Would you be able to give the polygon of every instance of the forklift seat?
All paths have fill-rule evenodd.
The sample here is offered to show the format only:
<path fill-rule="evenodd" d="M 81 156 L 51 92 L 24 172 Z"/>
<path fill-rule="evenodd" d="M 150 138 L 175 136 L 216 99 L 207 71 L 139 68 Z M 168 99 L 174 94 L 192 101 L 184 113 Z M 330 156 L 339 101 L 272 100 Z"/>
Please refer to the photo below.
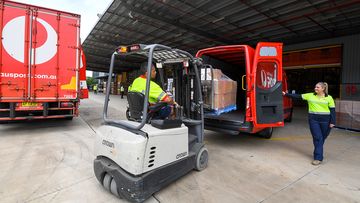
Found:
<path fill-rule="evenodd" d="M 129 106 L 126 115 L 128 120 L 137 121 L 139 121 L 138 122 L 142 120 L 143 110 L 144 101 L 145 99 L 145 95 L 139 92 L 128 92 L 127 98 Z M 160 102 L 148 107 L 148 115 L 146 120 L 147 124 L 152 118 L 155 114 L 158 111 L 163 107 L 167 105 L 168 104 L 164 102 Z"/>
<path fill-rule="evenodd" d="M 128 119 L 128 120 L 137 121 L 141 121 L 143 113 L 143 107 L 145 98 L 144 94 L 137 92 L 128 92 L 127 97 L 128 102 L 129 106 L 126 115 Z"/>
<path fill-rule="evenodd" d="M 128 92 L 127 98 L 129 106 L 126 115 L 128 119 L 129 120 L 141 122 L 143 113 L 143 108 L 145 97 L 145 95 L 141 93 L 137 92 Z M 157 119 L 151 121 L 151 125 L 157 128 L 162 129 L 166 129 L 180 127 L 182 123 L 183 122 L 179 119 L 172 120 L 164 119 Z M 146 121 L 148 124 L 156 112 L 160 110 L 163 107 L 167 105 L 168 104 L 164 102 L 160 102 L 152 106 L 149 106 L 148 111 L 148 116 Z"/>

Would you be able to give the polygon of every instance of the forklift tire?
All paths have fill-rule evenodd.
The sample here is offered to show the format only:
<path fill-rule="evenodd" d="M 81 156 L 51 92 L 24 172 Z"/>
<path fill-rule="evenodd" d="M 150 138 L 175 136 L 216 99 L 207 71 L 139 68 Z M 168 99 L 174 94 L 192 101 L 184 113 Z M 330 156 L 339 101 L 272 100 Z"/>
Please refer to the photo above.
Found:
<path fill-rule="evenodd" d="M 117 186 L 115 181 L 116 180 L 112 179 L 110 185 L 110 189 L 111 193 L 118 197 L 120 197 L 117 190 Z"/>
<path fill-rule="evenodd" d="M 103 180 L 103 186 L 104 186 L 106 190 L 111 192 L 110 189 L 112 177 L 107 173 L 106 173 Z"/>
<path fill-rule="evenodd" d="M 199 151 L 196 156 L 196 161 L 195 168 L 197 171 L 201 171 L 207 167 L 208 161 L 208 151 L 206 147 L 202 147 Z"/>
<path fill-rule="evenodd" d="M 273 129 L 271 126 L 270 128 L 266 128 L 259 132 L 258 135 L 262 137 L 262 138 L 269 139 L 272 137 Z"/>
<path fill-rule="evenodd" d="M 130 120 L 130 111 L 128 107 L 126 111 L 126 116 L 127 120 Z"/>

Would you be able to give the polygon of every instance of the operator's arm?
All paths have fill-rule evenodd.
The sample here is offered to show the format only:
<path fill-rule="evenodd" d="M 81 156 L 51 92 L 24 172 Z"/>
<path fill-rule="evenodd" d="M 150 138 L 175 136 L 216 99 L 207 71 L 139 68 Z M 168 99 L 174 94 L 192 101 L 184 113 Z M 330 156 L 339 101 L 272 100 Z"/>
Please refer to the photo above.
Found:
<path fill-rule="evenodd" d="M 161 87 L 154 82 L 151 82 L 150 93 L 150 97 L 152 97 L 158 102 L 165 102 L 169 104 L 176 104 L 176 103 L 173 98 L 168 95 L 165 91 L 163 91 Z"/>
<path fill-rule="evenodd" d="M 167 103 L 170 104 L 175 104 L 176 103 L 173 98 L 169 96 L 169 95 L 165 93 L 166 95 L 162 101 Z"/>

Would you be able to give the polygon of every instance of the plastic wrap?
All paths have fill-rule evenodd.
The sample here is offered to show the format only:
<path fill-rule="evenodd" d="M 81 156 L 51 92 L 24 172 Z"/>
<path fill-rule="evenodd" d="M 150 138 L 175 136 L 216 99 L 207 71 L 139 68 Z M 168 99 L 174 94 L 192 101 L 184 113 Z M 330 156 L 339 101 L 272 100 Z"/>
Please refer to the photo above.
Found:
<path fill-rule="evenodd" d="M 214 79 L 211 82 L 212 75 L 210 69 L 206 69 L 206 75 L 205 73 L 205 69 L 202 69 L 201 74 L 202 84 L 204 88 L 203 93 L 204 91 L 204 106 L 209 110 L 211 110 L 211 114 L 219 115 L 219 114 L 231 111 L 236 110 L 236 100 L 237 86 L 237 82 L 232 80 L 224 74 L 222 73 L 220 69 L 213 69 L 213 75 Z"/>

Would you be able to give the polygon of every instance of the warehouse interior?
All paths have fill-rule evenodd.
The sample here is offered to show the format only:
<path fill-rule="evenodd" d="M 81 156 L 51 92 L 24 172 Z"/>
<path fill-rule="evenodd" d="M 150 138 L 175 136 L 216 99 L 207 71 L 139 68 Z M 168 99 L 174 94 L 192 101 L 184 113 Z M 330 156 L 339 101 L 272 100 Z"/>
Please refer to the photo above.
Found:
<path fill-rule="evenodd" d="M 313 90 L 314 84 L 318 81 L 328 81 L 330 91 L 334 98 L 339 100 L 360 101 L 360 58 L 357 54 L 360 50 L 360 1 L 336 1 L 332 0 L 314 1 L 309 0 L 305 1 L 236 1 L 232 0 L 218 1 L 212 0 L 190 1 L 164 1 L 160 0 L 150 1 L 139 1 L 131 0 L 127 1 L 113 0 L 85 40 L 82 45 L 87 58 L 87 69 L 100 72 L 107 72 L 111 55 L 118 46 L 122 45 L 158 43 L 185 50 L 195 55 L 198 50 L 205 48 L 223 45 L 242 44 L 254 46 L 260 41 L 283 42 L 283 67 L 288 76 L 289 90 L 300 93 Z M 138 65 L 116 60 L 115 65 L 116 78 L 120 78 L 113 85 L 114 93 L 116 93 L 117 85 L 124 84 L 129 85 L 136 76 L 130 73 L 138 69 Z"/>

